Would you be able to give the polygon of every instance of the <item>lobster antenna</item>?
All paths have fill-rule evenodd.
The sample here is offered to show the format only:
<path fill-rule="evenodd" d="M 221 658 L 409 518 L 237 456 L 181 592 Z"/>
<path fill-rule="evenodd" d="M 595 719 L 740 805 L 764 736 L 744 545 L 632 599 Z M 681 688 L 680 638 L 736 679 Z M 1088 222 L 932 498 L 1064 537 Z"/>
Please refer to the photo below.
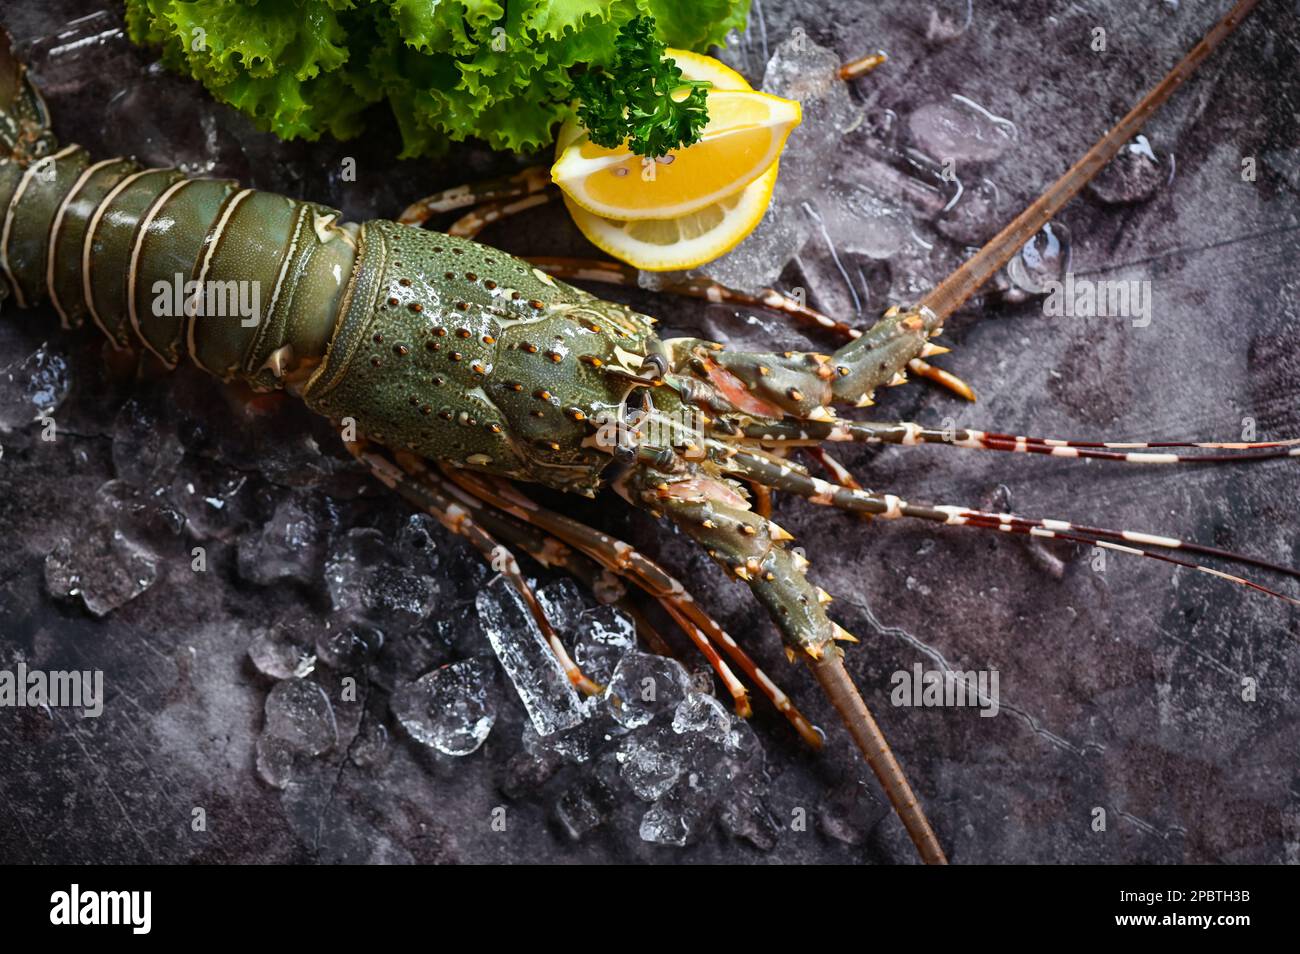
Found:
<path fill-rule="evenodd" d="M 974 255 L 922 298 L 917 308 L 928 308 L 938 319 L 936 327 L 974 295 L 983 284 L 1001 268 L 1134 137 L 1151 116 L 1194 71 L 1208 55 L 1228 37 L 1256 5 L 1257 0 L 1239 0 L 1156 86 L 1051 186 Z"/>
<path fill-rule="evenodd" d="M 1239 463 L 1300 457 L 1300 439 L 1251 442 L 1103 442 L 1054 439 L 961 428 L 950 431 L 906 422 L 890 424 L 850 421 L 839 421 L 839 430 L 855 441 L 906 445 L 935 444 L 963 448 L 1075 458 L 1107 460 L 1126 463 L 1152 465 L 1172 464 Z M 1221 451 L 1217 453 L 1176 453 L 1171 449 L 1193 449 Z"/>
<path fill-rule="evenodd" d="M 1010 533 L 1067 539 L 1086 534 L 1088 541 L 1107 540 L 1106 548 L 1152 555 L 1136 549 L 1136 545 L 1203 554 L 1228 561 L 1254 566 L 1300 579 L 1300 570 L 1250 555 L 1171 537 L 1133 531 L 1074 524 L 1060 519 L 1028 518 L 1012 514 L 986 512 L 958 506 L 914 504 L 890 494 L 869 492 L 831 483 L 794 468 L 784 461 L 773 460 L 751 450 L 731 450 L 723 466 L 728 473 L 761 483 L 771 488 L 804 497 L 819 505 L 891 519 L 909 517 L 947 525 L 961 525 Z M 1246 585 L 1294 603 L 1298 600 L 1243 580 Z M 1239 579 L 1196 564 L 1185 564 L 1234 581 Z"/>
<path fill-rule="evenodd" d="M 1224 572 L 1202 564 L 1124 544 L 1081 533 L 1071 533 L 1037 527 L 1023 527 L 986 521 L 980 522 L 969 520 L 966 525 L 984 529 L 994 529 L 1031 536 L 1053 538 L 1084 545 L 1089 545 L 1131 555 L 1144 557 L 1190 569 L 1213 576 L 1281 600 L 1294 606 L 1300 606 L 1300 600 L 1241 576 Z M 1295 575 L 1295 570 L 1274 565 L 1262 564 L 1277 570 Z M 1188 548 L 1186 544 L 1179 548 Z"/>
<path fill-rule="evenodd" d="M 1070 458 L 1098 459 L 1146 465 L 1250 462 L 1300 457 L 1300 438 L 1270 441 L 1236 442 L 1193 442 L 1189 441 L 1107 442 L 1057 439 L 964 428 L 949 429 L 926 426 L 912 422 L 876 422 L 839 419 L 832 422 L 774 421 L 749 422 L 739 428 L 743 436 L 764 446 L 800 446 L 808 448 L 822 442 L 839 443 L 887 444 L 907 446 L 929 444 L 971 449 L 1033 454 Z M 1210 450 L 1218 453 L 1175 453 L 1176 449 Z"/>
<path fill-rule="evenodd" d="M 998 531 L 1092 543 L 1121 552 L 1137 553 L 1163 560 L 1161 555 L 1137 549 L 1134 544 L 1200 554 L 1229 562 L 1252 566 L 1295 578 L 1300 578 L 1299 569 L 1240 552 L 1171 537 L 1076 524 L 1060 520 L 1023 518 L 1008 514 L 991 514 L 950 507 L 945 509 L 958 522 L 968 526 Z M 1294 603 L 1292 598 L 1246 581 L 1240 580 L 1254 588 Z M 1218 573 L 1211 568 L 1197 564 L 1173 560 L 1180 565 L 1211 573 Z"/>
<path fill-rule="evenodd" d="M 882 786 L 925 864 L 947 864 L 947 858 L 901 767 L 889 747 L 881 731 L 844 666 L 842 650 L 833 645 L 826 648 L 820 658 L 806 657 L 806 661 Z"/>
<path fill-rule="evenodd" d="M 1284 442 L 1263 442 L 1236 450 L 1260 450 L 1247 453 L 1186 454 L 1163 452 L 1153 453 L 1092 448 L 1083 443 L 1066 441 L 1054 442 L 1014 437 L 1009 438 L 984 433 L 972 436 L 965 441 L 934 441 L 928 438 L 921 438 L 926 443 L 946 443 L 953 446 L 1006 452 L 1040 454 L 1050 456 L 1105 460 L 1124 463 L 1149 465 L 1178 464 L 1237 463 L 1300 457 L 1300 447 L 1287 448 Z M 1222 446 L 1208 443 L 1147 443 L 1139 445 L 1122 444 L 1109 447 L 1135 446 L 1148 448 L 1165 447 L 1193 447 L 1204 448 Z"/>

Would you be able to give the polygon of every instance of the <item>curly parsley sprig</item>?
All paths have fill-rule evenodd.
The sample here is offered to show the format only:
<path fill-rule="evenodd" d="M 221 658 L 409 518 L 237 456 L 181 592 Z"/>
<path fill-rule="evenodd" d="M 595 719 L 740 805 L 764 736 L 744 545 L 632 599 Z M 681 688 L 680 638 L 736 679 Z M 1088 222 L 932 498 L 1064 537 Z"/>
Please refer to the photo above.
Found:
<path fill-rule="evenodd" d="M 616 58 L 612 68 L 586 72 L 574 78 L 574 91 L 579 98 L 578 119 L 587 129 L 592 142 L 610 149 L 625 144 L 635 154 L 656 159 L 677 148 L 696 143 L 708 121 L 706 98 L 710 82 L 683 80 L 681 70 L 672 59 L 664 56 L 666 45 L 655 37 L 655 21 L 652 17 L 638 16 L 621 27 L 616 42 Z M 684 98 L 673 95 L 688 90 Z"/>

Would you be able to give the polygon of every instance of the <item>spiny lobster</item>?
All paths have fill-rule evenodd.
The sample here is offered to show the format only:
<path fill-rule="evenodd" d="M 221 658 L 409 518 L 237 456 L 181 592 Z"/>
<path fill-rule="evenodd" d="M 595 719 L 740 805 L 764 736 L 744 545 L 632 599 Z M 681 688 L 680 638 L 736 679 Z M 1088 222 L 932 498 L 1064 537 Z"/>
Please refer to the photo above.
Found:
<path fill-rule="evenodd" d="M 511 480 L 589 496 L 609 486 L 634 506 L 672 520 L 763 602 L 784 638 L 789 656 L 810 665 L 878 779 L 924 860 L 943 863 L 944 851 L 882 733 L 844 669 L 839 642 L 853 639 L 825 613 L 830 596 L 806 578 L 807 561 L 762 506 L 766 492 L 779 489 L 840 510 L 886 518 L 904 517 L 1070 541 L 1170 561 L 1295 601 L 1250 581 L 1156 552 L 1173 549 L 1239 560 L 1296 576 L 1289 568 L 1172 538 L 947 506 L 925 506 L 863 489 L 820 448 L 826 442 L 944 443 L 984 449 L 1142 462 L 1296 457 L 1295 442 L 1095 444 L 839 418 L 834 405 L 870 406 L 875 389 L 904 381 L 909 368 L 925 373 L 942 325 L 1097 173 L 1256 3 L 1241 0 L 1155 89 L 1007 227 L 914 307 L 893 309 L 834 353 L 744 353 L 695 338 L 658 339 L 650 317 L 557 280 L 536 266 L 469 240 L 386 221 L 348 224 L 332 209 L 117 158 L 95 161 L 77 145 L 58 147 L 41 97 L 4 39 L 0 40 L 0 273 L 0 292 L 22 308 L 50 301 L 67 328 L 93 323 L 117 350 L 139 347 L 170 369 L 187 359 L 225 381 L 289 391 L 342 428 L 350 450 L 378 479 L 467 539 L 518 589 L 573 683 L 588 693 L 601 690 L 570 659 L 514 559 L 516 551 L 572 573 L 605 599 L 618 599 L 626 581 L 651 594 L 714 666 L 743 715 L 748 695 L 723 654 L 816 746 L 822 737 L 778 687 L 668 572 L 626 544 L 534 503 Z M 252 322 L 203 313 L 205 290 L 229 282 L 268 290 Z M 527 174 L 501 187 L 480 222 L 510 211 L 540 189 L 540 177 Z M 821 479 L 785 455 L 807 447 L 832 478 Z M 412 221 L 461 201 L 445 197 L 412 208 Z M 779 301 L 777 306 L 836 330 L 847 327 Z M 158 308 L 159 294 L 180 276 L 175 308 Z M 1172 452 L 1182 446 L 1217 451 L 1195 457 Z"/>

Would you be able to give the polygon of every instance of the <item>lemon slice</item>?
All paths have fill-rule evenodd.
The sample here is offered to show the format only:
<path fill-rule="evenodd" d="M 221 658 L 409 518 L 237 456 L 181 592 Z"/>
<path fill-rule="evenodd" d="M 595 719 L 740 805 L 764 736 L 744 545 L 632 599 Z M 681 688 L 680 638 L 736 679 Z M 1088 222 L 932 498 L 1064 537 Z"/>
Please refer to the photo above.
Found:
<path fill-rule="evenodd" d="M 688 215 L 668 219 L 616 220 L 591 214 L 579 206 L 566 194 L 563 198 L 576 225 L 590 242 L 612 256 L 645 271 L 663 271 L 693 268 L 713 260 L 731 250 L 755 228 L 767 209 L 778 174 L 778 163 L 774 163 L 759 178 L 739 192 Z"/>
<path fill-rule="evenodd" d="M 709 81 L 715 90 L 753 90 L 743 75 L 714 57 L 683 49 L 667 48 L 666 56 L 673 59 L 681 70 L 685 79 L 696 81 Z"/>
<path fill-rule="evenodd" d="M 564 196 L 566 205 L 576 225 L 590 242 L 612 256 L 647 271 L 661 271 L 693 268 L 712 260 L 731 250 L 751 232 L 761 219 L 768 205 L 777 176 L 777 166 L 775 162 L 765 173 L 738 193 L 686 216 L 675 219 L 652 219 L 627 222 L 594 215 Z M 714 90 L 750 90 L 750 86 L 743 76 L 714 58 L 689 51 L 670 49 L 666 53 L 676 61 L 686 79 L 711 81 Z M 582 126 L 571 120 L 563 125 L 557 136 L 556 156 L 583 135 Z"/>
<path fill-rule="evenodd" d="M 585 135 L 567 146 L 551 170 L 552 178 L 576 204 L 592 213 L 617 220 L 666 219 L 693 213 L 740 191 L 772 167 L 801 116 L 799 103 L 751 90 L 710 90 L 708 97 L 709 122 L 698 142 L 653 161 L 635 155 L 624 147 L 609 149 L 593 144 Z"/>

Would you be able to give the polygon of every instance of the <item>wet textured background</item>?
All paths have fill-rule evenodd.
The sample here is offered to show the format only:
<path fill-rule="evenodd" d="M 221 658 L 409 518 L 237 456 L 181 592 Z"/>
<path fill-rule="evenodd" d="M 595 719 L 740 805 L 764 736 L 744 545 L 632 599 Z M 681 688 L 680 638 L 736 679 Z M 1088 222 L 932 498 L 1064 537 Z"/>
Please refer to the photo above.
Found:
<path fill-rule="evenodd" d="M 0 859 L 8 861 L 911 861 L 914 855 L 804 671 L 785 665 L 776 635 L 749 598 L 674 534 L 617 504 L 569 506 L 665 561 L 830 732 L 826 750 L 811 754 L 760 701 L 756 718 L 771 788 L 741 813 L 725 798 L 685 848 L 645 844 L 637 835 L 646 803 L 608 783 L 609 755 L 573 766 L 538 748 L 514 693 L 497 684 L 498 722 L 481 750 L 455 759 L 418 744 L 390 713 L 389 694 L 442 663 L 486 653 L 474 598 L 490 576 L 458 542 L 408 526 L 408 510 L 351 471 L 329 429 L 285 402 L 237 406 L 195 373 L 152 382 L 106 358 L 96 337 L 61 335 L 47 309 L 0 319 L 0 528 L 0 667 L 104 669 L 108 697 L 103 718 L 21 709 L 0 711 Z M 863 639 L 849 662 L 955 862 L 1300 862 L 1295 611 L 1203 575 L 1112 554 L 1099 573 L 1085 552 L 958 529 L 860 522 L 781 499 L 777 518 L 808 546 L 816 579 L 837 597 L 838 620 Z M 1155 311 L 1146 329 L 1118 319 L 1045 319 L 1038 304 L 992 300 L 952 321 L 945 365 L 977 388 L 976 406 L 924 385 L 889 390 L 874 416 L 1076 437 L 1237 440 L 1248 417 L 1262 440 L 1298 434 L 1300 30 L 1294 3 L 1267 2 L 1146 130 L 1164 173 L 1134 194 L 1084 196 L 1064 211 L 1076 275 L 1151 281 Z M 974 174 L 996 180 L 1002 216 L 1027 202 L 1190 47 L 1227 3 L 977 3 L 965 31 L 963 3 L 769 3 L 732 59 L 758 81 L 765 59 L 797 26 L 844 59 L 883 47 L 892 62 L 853 88 L 856 105 L 906 118 L 960 94 L 1016 124 L 1018 138 Z M 64 140 L 332 203 L 353 219 L 395 215 L 414 196 L 513 167 L 513 158 L 460 149 L 444 162 L 395 162 L 391 130 L 354 144 L 282 144 L 260 134 L 121 39 L 116 5 L 57 0 L 6 5 L 0 18 L 32 61 Z M 987 505 L 1180 535 L 1297 564 L 1295 465 L 1143 469 L 922 447 L 844 452 L 866 484 L 923 500 Z M 844 248 L 836 258 L 810 248 L 781 280 L 829 306 L 873 312 L 928 263 L 942 277 L 944 255 L 877 266 Z M 1002 713 L 889 707 L 889 675 L 914 664 L 1000 671 Z M 801 340 L 770 317 L 629 291 L 638 306 L 677 327 L 792 346 Z M 335 606 L 351 598 L 355 557 L 386 568 L 389 603 L 372 611 L 387 628 L 383 648 L 353 645 Z M 591 251 L 554 206 L 483 236 L 514 251 L 583 254 Z M 301 709 L 265 711 L 278 666 L 293 667 L 316 653 L 308 711 L 328 696 L 327 733 Z M 32 380 L 62 400 L 52 444 L 31 423 Z M 268 722 L 289 719 L 299 754 L 256 749 Z M 117 607 L 100 618 L 64 592 L 76 587 Z M 206 546 L 210 572 L 191 572 L 190 547 Z M 340 181 L 342 157 L 358 158 L 357 182 Z M 359 679 L 360 702 L 341 698 L 347 674 Z M 491 829 L 492 808 L 507 806 L 506 832 Z M 1257 181 L 1242 181 L 1241 157 L 1255 157 Z M 1096 26 L 1107 30 L 1106 53 L 1089 48 Z M 1095 806 L 1109 815 L 1105 833 L 1090 830 Z M 206 810 L 207 831 L 191 831 L 193 808 Z M 855 293 L 834 285 L 837 273 L 860 280 Z M 1245 678 L 1258 682 L 1258 699 L 1242 701 Z"/>

